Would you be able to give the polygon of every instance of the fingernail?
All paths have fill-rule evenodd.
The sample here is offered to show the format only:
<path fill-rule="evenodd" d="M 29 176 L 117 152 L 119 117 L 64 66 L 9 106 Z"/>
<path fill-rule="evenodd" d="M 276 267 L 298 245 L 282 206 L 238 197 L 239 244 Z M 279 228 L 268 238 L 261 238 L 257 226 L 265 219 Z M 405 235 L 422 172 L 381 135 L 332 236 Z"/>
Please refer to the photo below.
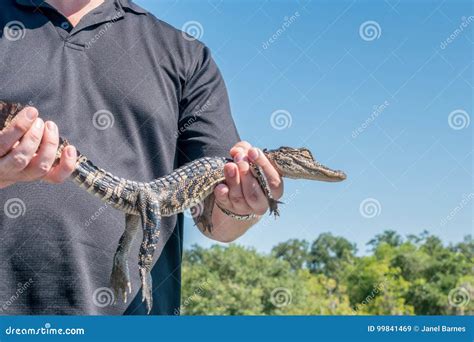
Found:
<path fill-rule="evenodd" d="M 258 159 L 259 155 L 259 151 L 255 148 L 251 148 L 249 151 L 248 155 L 252 161 L 254 161 Z"/>
<path fill-rule="evenodd" d="M 242 151 L 244 150 L 240 147 L 235 147 L 231 149 L 235 151 L 236 151 L 237 154 L 240 153 L 244 152 Z"/>
<path fill-rule="evenodd" d="M 227 191 L 226 188 L 227 188 L 226 185 L 221 183 L 217 186 L 216 187 L 217 190 L 219 195 L 223 196 L 225 195 Z"/>
<path fill-rule="evenodd" d="M 26 115 L 28 119 L 33 120 L 37 117 L 37 111 L 35 109 L 31 108 L 27 108 Z"/>
<path fill-rule="evenodd" d="M 76 152 L 74 147 L 69 147 L 66 149 L 66 153 L 67 157 L 71 158 L 76 156 Z"/>
<path fill-rule="evenodd" d="M 241 172 L 247 172 L 249 168 L 249 165 L 247 161 L 244 161 L 237 163 L 238 167 Z"/>
<path fill-rule="evenodd" d="M 42 129 L 44 124 L 43 120 L 38 118 L 35 122 L 35 128 L 39 130 L 40 129 Z"/>
<path fill-rule="evenodd" d="M 57 127 L 55 123 L 50 121 L 49 120 L 46 124 L 48 130 L 52 132 L 56 132 L 57 131 Z"/>
<path fill-rule="evenodd" d="M 228 171 L 228 175 L 231 177 L 235 177 L 235 175 L 236 173 L 234 168 L 230 168 Z"/>
<path fill-rule="evenodd" d="M 243 157 L 241 153 L 238 153 L 235 157 L 234 159 L 237 163 L 243 160 Z"/>

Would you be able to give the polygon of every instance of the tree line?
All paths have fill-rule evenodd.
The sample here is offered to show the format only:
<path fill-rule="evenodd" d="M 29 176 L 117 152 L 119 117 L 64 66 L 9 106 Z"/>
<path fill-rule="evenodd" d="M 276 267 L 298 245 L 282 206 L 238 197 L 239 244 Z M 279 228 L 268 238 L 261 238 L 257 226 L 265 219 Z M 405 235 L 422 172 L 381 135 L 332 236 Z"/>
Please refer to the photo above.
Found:
<path fill-rule="evenodd" d="M 444 245 L 439 238 L 426 232 L 416 235 L 402 236 L 390 230 L 378 235 L 368 242 L 369 254 L 358 256 L 356 245 L 342 237 L 334 236 L 330 233 L 323 233 L 312 242 L 294 239 L 278 244 L 267 254 L 234 244 L 225 247 L 216 245 L 206 249 L 197 245 L 184 252 L 183 261 L 182 299 L 181 314 L 188 315 L 432 315 L 472 315 L 474 311 L 474 242 L 471 235 L 466 236 L 463 241 L 456 244 Z"/>

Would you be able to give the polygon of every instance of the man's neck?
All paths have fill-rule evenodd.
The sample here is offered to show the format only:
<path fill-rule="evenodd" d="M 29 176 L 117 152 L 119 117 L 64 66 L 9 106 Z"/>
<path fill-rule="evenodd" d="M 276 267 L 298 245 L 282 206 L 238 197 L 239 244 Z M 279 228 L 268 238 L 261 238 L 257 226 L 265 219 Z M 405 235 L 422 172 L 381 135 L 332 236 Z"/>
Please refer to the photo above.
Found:
<path fill-rule="evenodd" d="M 81 19 L 83 17 L 92 10 L 102 4 L 105 0 L 47 0 L 47 3 L 55 8 L 66 17 L 67 17 L 73 26 L 77 25 Z"/>

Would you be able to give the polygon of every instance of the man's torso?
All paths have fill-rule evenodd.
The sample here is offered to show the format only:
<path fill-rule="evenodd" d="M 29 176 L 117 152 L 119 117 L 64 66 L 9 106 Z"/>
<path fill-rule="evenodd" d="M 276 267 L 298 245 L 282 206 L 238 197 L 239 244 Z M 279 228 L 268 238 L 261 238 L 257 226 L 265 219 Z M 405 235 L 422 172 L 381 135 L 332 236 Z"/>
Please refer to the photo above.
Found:
<path fill-rule="evenodd" d="M 60 133 L 97 165 L 120 177 L 147 181 L 171 172 L 178 164 L 177 133 L 180 99 L 193 56 L 202 48 L 201 44 L 184 39 L 179 32 L 127 1 L 108 1 L 90 13 L 73 30 L 61 17 L 37 14 L 45 8 L 20 7 L 8 0 L 0 12 L 0 28 L 5 27 L 0 42 L 0 98 L 29 104 L 38 108 L 42 118 L 58 123 Z M 0 222 L 0 314 L 121 314 L 127 309 L 125 304 L 110 305 L 108 283 L 113 254 L 124 228 L 124 215 L 69 182 L 59 185 L 35 182 L 15 185 L 0 191 L 0 204 L 3 208 Z M 179 311 L 180 265 L 182 241 L 182 217 L 163 218 L 161 238 L 156 254 L 161 256 L 153 271 L 155 294 L 160 299 L 155 302 L 154 313 L 171 314 Z M 140 304 L 137 255 L 140 238 L 135 241 L 130 262 L 134 303 L 126 313 L 145 313 Z M 11 211 L 11 204 L 20 205 L 20 213 Z"/>

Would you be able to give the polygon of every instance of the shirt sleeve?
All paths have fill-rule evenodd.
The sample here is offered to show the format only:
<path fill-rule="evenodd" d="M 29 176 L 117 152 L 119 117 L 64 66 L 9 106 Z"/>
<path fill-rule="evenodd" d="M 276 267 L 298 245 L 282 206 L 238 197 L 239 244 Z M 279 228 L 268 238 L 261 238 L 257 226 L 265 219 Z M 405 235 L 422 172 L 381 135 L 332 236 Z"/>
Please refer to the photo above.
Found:
<path fill-rule="evenodd" d="M 206 156 L 229 156 L 229 150 L 240 138 L 231 114 L 227 90 L 221 74 L 207 47 L 203 45 L 188 75 L 182 94 L 177 134 L 178 160 L 179 166 L 188 162 Z"/>

